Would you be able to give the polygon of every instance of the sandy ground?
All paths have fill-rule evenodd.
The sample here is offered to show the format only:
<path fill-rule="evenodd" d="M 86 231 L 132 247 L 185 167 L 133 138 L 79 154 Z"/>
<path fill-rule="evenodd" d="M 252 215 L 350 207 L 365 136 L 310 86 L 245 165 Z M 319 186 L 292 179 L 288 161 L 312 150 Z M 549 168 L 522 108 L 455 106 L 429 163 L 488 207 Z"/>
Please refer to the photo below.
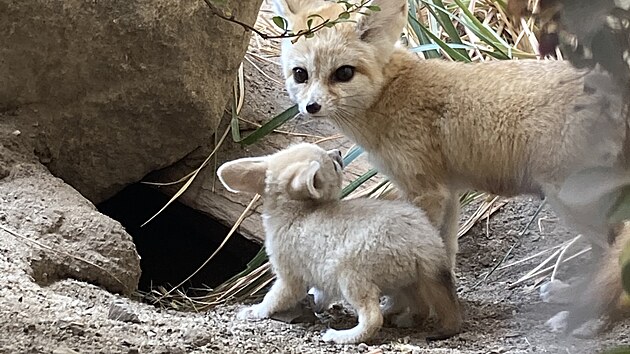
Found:
<path fill-rule="evenodd" d="M 358 345 L 331 345 L 319 341 L 320 333 L 329 326 L 337 328 L 350 326 L 355 319 L 351 316 L 338 316 L 338 310 L 325 321 L 308 324 L 288 324 L 273 320 L 243 321 L 235 319 L 235 311 L 242 305 L 236 304 L 222 306 L 206 313 L 184 313 L 156 308 L 149 305 L 113 295 L 95 286 L 73 280 L 64 280 L 42 288 L 31 280 L 27 273 L 28 266 L 22 257 L 13 257 L 31 247 L 0 231 L 0 316 L 0 353 L 323 353 L 369 353 L 595 353 L 605 348 L 630 342 L 628 335 L 630 322 L 617 323 L 613 328 L 594 339 L 577 339 L 549 333 L 543 325 L 544 321 L 560 308 L 539 302 L 537 293 L 526 286 L 508 290 L 507 284 L 514 281 L 532 267 L 532 263 L 498 272 L 487 282 L 472 290 L 473 284 L 512 246 L 519 231 L 534 212 L 539 202 L 522 198 L 510 202 L 486 222 L 480 223 L 461 239 L 461 250 L 459 260 L 459 292 L 464 304 L 466 320 L 463 333 L 449 340 L 427 345 L 422 330 L 383 328 L 371 342 Z M 552 213 L 545 209 L 540 215 L 542 230 L 535 224 L 514 252 L 513 261 L 568 239 L 572 235 L 558 225 Z M 108 319 L 109 308 L 116 300 L 128 312 L 136 314 L 140 323 Z"/>

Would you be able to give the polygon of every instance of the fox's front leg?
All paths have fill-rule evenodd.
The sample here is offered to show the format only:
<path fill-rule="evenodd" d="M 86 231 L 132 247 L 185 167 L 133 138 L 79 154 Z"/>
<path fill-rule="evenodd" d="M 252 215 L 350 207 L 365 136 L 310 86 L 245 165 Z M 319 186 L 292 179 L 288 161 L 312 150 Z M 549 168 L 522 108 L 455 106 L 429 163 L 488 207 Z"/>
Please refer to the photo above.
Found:
<path fill-rule="evenodd" d="M 296 305 L 305 295 L 305 288 L 301 282 L 294 280 L 285 279 L 278 277 L 274 284 L 266 295 L 261 303 L 244 308 L 236 315 L 240 319 L 254 319 L 269 318 L 272 314 L 289 309 Z"/>
<path fill-rule="evenodd" d="M 437 228 L 444 243 L 449 261 L 451 266 L 451 270 L 455 270 L 456 260 L 456 254 L 458 250 L 458 246 L 457 231 L 459 219 L 459 201 L 458 194 L 444 186 L 426 186 L 417 189 L 419 193 L 411 200 L 414 204 L 424 210 L 431 223 Z"/>

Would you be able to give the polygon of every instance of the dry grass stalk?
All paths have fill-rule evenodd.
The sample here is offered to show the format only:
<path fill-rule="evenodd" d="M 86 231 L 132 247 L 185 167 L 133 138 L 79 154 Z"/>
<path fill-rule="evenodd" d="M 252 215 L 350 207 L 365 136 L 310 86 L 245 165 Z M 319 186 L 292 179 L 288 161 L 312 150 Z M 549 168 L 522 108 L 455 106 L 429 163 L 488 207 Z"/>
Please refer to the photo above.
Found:
<path fill-rule="evenodd" d="M 501 198 L 497 196 L 490 197 L 490 195 L 486 200 L 482 202 L 472 215 L 461 225 L 458 231 L 457 237 L 460 238 L 464 235 L 478 222 L 483 219 L 487 219 L 496 212 L 507 203 L 507 200 L 498 200 Z M 475 199 L 480 198 L 481 195 L 475 197 Z"/>
<path fill-rule="evenodd" d="M 547 275 L 553 272 L 557 265 L 553 265 L 546 268 L 530 274 L 521 278 L 508 286 L 508 289 L 512 289 L 523 283 L 524 283 L 533 279 L 538 279 Z M 563 264 L 591 251 L 591 247 L 586 247 L 588 248 L 583 249 L 576 253 L 565 259 L 561 263 Z"/>
<path fill-rule="evenodd" d="M 235 232 L 240 225 L 253 207 L 258 201 L 260 199 L 260 195 L 256 194 L 247 206 L 244 211 L 228 233 L 222 242 L 218 247 L 206 261 L 201 265 L 191 274 L 177 285 L 167 292 L 161 297 L 154 301 L 154 303 L 161 301 L 165 297 L 169 295 L 188 281 L 209 263 L 220 250 L 224 247 L 227 242 Z"/>

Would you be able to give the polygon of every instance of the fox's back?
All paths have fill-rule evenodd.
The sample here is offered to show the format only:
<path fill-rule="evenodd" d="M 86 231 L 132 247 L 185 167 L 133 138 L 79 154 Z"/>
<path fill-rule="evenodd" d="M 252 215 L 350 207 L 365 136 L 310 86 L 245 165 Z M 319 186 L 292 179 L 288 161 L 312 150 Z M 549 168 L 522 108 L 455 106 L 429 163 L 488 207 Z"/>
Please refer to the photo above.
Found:
<path fill-rule="evenodd" d="M 569 63 L 556 61 L 516 60 L 466 64 L 438 60 L 419 60 L 409 53 L 398 51 L 391 60 L 400 63 L 392 66 L 399 69 L 388 74 L 393 78 L 375 102 L 373 120 L 378 120 L 376 114 L 387 120 L 378 131 L 381 152 L 385 154 L 403 151 L 411 155 L 428 154 L 431 163 L 450 177 L 457 176 L 454 182 L 504 195 L 538 191 L 540 179 L 562 178 L 572 168 L 582 164 L 601 163 L 602 157 L 613 153 L 616 147 L 606 143 L 612 139 L 617 143 L 623 140 L 622 119 L 610 121 L 592 114 L 593 109 L 609 110 L 614 116 L 615 105 L 610 105 L 605 94 L 594 92 L 584 86 L 584 72 L 573 68 Z M 613 137 L 597 139 L 594 132 L 609 133 Z M 390 174 L 396 176 L 403 166 L 391 166 Z M 404 163 L 405 159 L 388 157 L 382 160 Z M 567 171 L 560 171 L 558 166 L 567 166 Z"/>

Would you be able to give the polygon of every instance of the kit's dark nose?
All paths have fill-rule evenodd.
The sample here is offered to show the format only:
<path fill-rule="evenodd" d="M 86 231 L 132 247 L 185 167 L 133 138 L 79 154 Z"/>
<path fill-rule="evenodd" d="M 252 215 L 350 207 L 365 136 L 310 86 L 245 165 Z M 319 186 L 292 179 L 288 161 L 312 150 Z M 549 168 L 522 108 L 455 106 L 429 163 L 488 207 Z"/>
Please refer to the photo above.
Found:
<path fill-rule="evenodd" d="M 342 155 L 341 151 L 337 149 L 332 149 L 334 150 L 331 150 L 327 153 L 337 162 L 342 169 L 344 167 Z"/>
<path fill-rule="evenodd" d="M 321 109 L 321 105 L 320 105 L 316 102 L 312 103 L 309 103 L 306 107 L 307 112 L 311 114 L 313 114 L 318 113 Z"/>

